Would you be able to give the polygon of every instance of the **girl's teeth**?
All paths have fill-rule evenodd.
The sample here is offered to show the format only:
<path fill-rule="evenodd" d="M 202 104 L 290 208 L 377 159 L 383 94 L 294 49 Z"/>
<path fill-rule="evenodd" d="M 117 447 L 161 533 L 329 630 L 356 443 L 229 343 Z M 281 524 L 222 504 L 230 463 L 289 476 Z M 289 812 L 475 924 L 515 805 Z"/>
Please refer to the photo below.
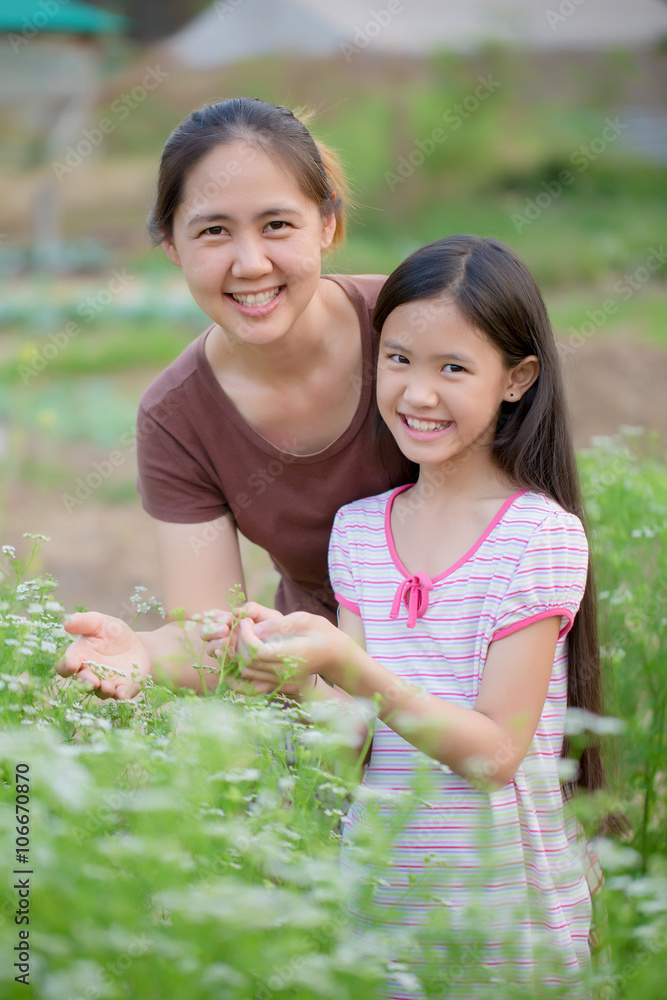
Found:
<path fill-rule="evenodd" d="M 417 420 L 412 418 L 406 417 L 406 424 L 412 429 L 420 431 L 431 431 L 443 429 L 450 423 L 450 421 L 440 422 Z"/>
<path fill-rule="evenodd" d="M 232 293 L 232 297 L 238 302 L 246 306 L 263 305 L 273 300 L 281 292 L 281 286 L 267 292 L 261 293 L 238 294 Z"/>

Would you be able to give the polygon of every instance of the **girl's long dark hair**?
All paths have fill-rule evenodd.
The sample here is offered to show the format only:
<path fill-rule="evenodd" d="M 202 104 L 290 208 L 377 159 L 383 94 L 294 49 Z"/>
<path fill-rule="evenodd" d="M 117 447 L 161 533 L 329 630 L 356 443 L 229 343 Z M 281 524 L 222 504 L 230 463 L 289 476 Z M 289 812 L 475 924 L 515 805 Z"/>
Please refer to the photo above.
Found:
<path fill-rule="evenodd" d="M 378 334 L 390 313 L 402 304 L 444 296 L 454 303 L 461 314 L 496 346 L 510 369 L 530 354 L 538 357 L 541 370 L 536 381 L 517 403 L 503 402 L 492 447 L 495 461 L 514 485 L 550 496 L 565 510 L 585 521 L 578 472 L 569 426 L 561 369 L 555 339 L 540 290 L 527 268 L 509 247 L 496 240 L 461 234 L 441 240 L 412 253 L 390 276 L 378 296 L 373 322 Z M 567 705 L 602 714 L 601 675 L 593 572 L 590 566 L 581 606 L 569 633 Z M 585 747 L 580 760 L 577 785 L 590 791 L 606 786 L 599 745 Z M 424 309 L 423 321 L 428 323 L 428 310 Z M 569 751 L 566 739 L 563 752 Z"/>

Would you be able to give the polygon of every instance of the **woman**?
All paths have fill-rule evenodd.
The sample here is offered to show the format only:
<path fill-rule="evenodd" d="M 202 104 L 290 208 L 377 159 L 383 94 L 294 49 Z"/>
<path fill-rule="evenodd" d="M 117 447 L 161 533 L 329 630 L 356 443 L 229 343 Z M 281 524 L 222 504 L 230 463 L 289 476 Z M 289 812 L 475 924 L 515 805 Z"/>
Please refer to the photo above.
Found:
<path fill-rule="evenodd" d="M 241 97 L 201 108 L 176 127 L 163 149 L 156 200 L 149 222 L 150 233 L 184 274 L 192 296 L 213 323 L 148 389 L 141 400 L 137 432 L 140 493 L 154 524 L 162 582 L 162 602 L 168 610 L 185 609 L 186 627 L 173 620 L 153 632 L 135 632 L 121 620 L 94 612 L 73 615 L 65 627 L 75 638 L 58 670 L 90 682 L 101 697 L 131 698 L 139 689 L 129 676 L 134 668 L 139 678 L 163 670 L 174 682 L 195 687 L 201 682 L 192 660 L 213 666 L 192 614 L 223 607 L 232 587 L 245 586 L 236 529 L 270 552 L 281 578 L 275 604 L 282 613 L 303 609 L 335 620 L 335 602 L 327 574 L 327 546 L 334 515 L 341 505 L 410 481 L 410 468 L 394 445 L 381 454 L 374 446 L 375 407 L 373 389 L 375 354 L 370 318 L 383 277 L 321 276 L 321 255 L 344 239 L 344 182 L 337 159 L 315 142 L 305 126 L 288 109 Z M 102 663 L 120 673 L 102 681 L 86 662 Z"/>

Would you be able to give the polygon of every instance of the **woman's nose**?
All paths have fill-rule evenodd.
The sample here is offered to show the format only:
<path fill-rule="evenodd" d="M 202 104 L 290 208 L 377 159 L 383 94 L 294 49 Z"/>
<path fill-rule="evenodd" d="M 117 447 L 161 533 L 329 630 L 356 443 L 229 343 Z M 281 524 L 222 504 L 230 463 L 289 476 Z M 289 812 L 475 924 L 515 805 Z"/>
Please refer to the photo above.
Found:
<path fill-rule="evenodd" d="M 236 239 L 233 248 L 233 260 L 231 270 L 233 276 L 239 278 L 256 278 L 269 273 L 273 268 L 265 253 L 260 241 L 252 238 Z"/>

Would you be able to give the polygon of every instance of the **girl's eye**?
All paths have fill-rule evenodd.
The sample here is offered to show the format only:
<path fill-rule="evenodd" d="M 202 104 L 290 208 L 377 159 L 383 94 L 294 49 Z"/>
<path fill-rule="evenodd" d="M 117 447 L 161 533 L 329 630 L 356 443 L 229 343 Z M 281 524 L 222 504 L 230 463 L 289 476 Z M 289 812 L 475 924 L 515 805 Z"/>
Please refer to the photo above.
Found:
<path fill-rule="evenodd" d="M 443 366 L 443 370 L 455 373 L 461 372 L 465 370 L 462 366 L 452 363 L 450 363 Z"/>
<path fill-rule="evenodd" d="M 388 356 L 388 360 L 395 361 L 400 364 L 409 364 L 408 360 L 405 356 L 398 354 L 392 354 Z"/>
<path fill-rule="evenodd" d="M 285 229 L 289 225 L 287 222 L 280 220 L 275 220 L 267 223 L 267 228 L 275 232 L 281 231 L 285 226 Z"/>
<path fill-rule="evenodd" d="M 220 235 L 223 231 L 223 226 L 211 226 L 203 231 L 203 235 L 210 235 L 215 236 Z"/>

